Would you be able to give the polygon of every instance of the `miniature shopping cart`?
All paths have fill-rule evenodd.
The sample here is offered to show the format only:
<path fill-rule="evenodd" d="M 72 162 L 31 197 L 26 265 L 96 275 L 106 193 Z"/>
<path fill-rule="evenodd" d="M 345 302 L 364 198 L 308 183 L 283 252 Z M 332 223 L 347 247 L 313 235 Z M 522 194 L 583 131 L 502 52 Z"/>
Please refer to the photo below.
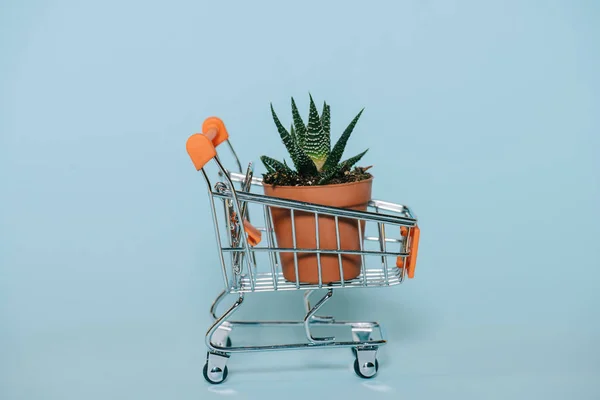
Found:
<path fill-rule="evenodd" d="M 331 317 L 318 316 L 317 312 L 333 295 L 335 289 L 383 287 L 398 285 L 407 277 L 412 278 L 415 270 L 419 236 L 417 220 L 411 210 L 405 206 L 377 200 L 370 200 L 366 211 L 331 207 L 251 193 L 253 187 L 261 188 L 262 180 L 253 176 L 252 163 L 248 167 L 245 174 L 230 141 L 223 122 L 212 116 L 203 123 L 203 133 L 191 135 L 186 144 L 187 151 L 196 169 L 202 172 L 207 184 L 224 287 L 213 303 L 210 312 L 215 321 L 206 333 L 207 359 L 203 372 L 205 379 L 212 384 L 222 383 L 228 375 L 227 360 L 234 353 L 279 350 L 334 348 L 352 348 L 355 357 L 354 368 L 357 375 L 364 378 L 374 378 L 379 367 L 376 357 L 378 348 L 386 343 L 378 322 L 352 322 L 338 321 Z M 246 293 L 291 291 L 304 290 L 305 317 L 298 321 L 234 321 L 230 319 L 243 303 Z M 294 222 L 294 214 L 314 215 L 316 227 L 314 234 L 316 239 L 314 248 L 298 248 L 296 231 L 292 228 L 292 247 L 280 247 L 274 233 L 273 210 L 287 210 Z M 301 343 L 257 344 L 245 346 L 235 346 L 229 335 L 239 327 L 303 327 L 305 338 Z M 318 282 L 302 282 L 298 273 L 298 256 L 307 254 L 317 259 Z M 319 218 L 328 218 L 335 221 L 336 248 L 320 248 Z M 344 249 L 339 240 L 339 228 L 342 222 L 356 224 L 360 245 L 358 249 Z M 333 256 L 339 259 L 339 281 L 323 281 L 321 273 L 321 258 Z M 216 147 L 223 143 L 228 144 L 240 173 L 232 172 L 226 169 L 217 155 Z M 360 261 L 360 274 L 352 279 L 345 280 L 343 257 L 358 257 Z M 282 257 L 283 253 L 294 254 L 295 280 L 286 278 L 282 272 Z M 341 334 L 345 333 L 347 338 L 317 336 L 316 331 L 321 328 L 339 328 Z M 229 294 L 237 295 L 235 302 L 221 315 L 217 315 L 217 306 Z M 209 178 L 208 165 L 211 160 L 216 164 L 218 177 L 214 184 Z M 313 305 L 308 297 L 319 289 L 326 293 Z"/>

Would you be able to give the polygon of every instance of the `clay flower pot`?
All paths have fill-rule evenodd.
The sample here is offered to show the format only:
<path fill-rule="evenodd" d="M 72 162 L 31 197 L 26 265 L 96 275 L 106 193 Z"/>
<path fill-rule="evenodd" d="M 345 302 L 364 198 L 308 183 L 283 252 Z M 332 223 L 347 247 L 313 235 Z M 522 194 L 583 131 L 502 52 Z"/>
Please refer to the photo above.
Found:
<path fill-rule="evenodd" d="M 365 211 L 371 198 L 372 185 L 373 177 L 357 182 L 317 186 L 276 186 L 264 184 L 264 193 L 269 196 L 318 204 Z M 315 218 L 313 213 L 294 211 L 294 218 L 297 248 L 312 249 L 316 248 L 316 227 Z M 290 209 L 272 208 L 273 223 L 278 247 L 293 248 L 292 225 Z M 360 250 L 364 234 L 364 222 L 360 223 L 363 237 L 359 237 L 358 220 L 339 218 L 339 226 L 340 246 L 341 250 Z M 315 284 L 319 282 L 317 254 L 313 253 L 298 253 L 297 258 L 299 279 L 300 283 L 306 283 Z M 337 241 L 334 217 L 319 215 L 319 241 L 320 249 L 337 250 Z M 321 254 L 322 284 L 341 281 L 338 254 Z M 343 280 L 350 280 L 359 276 L 361 269 L 361 255 L 342 255 Z M 289 281 L 296 281 L 294 262 L 294 254 L 289 252 L 281 252 L 280 256 L 284 278 Z"/>

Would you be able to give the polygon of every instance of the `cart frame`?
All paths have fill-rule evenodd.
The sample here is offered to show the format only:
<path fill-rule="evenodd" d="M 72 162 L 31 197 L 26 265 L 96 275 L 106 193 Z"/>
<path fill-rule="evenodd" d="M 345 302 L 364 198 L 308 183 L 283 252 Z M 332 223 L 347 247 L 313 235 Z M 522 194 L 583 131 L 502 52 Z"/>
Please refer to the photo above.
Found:
<path fill-rule="evenodd" d="M 370 200 L 367 211 L 358 211 L 271 197 L 251 192 L 252 187 L 261 187 L 262 180 L 253 176 L 252 162 L 245 174 L 222 121 L 214 117 L 205 120 L 202 134 L 194 134 L 187 140 L 187 150 L 197 170 L 201 171 L 207 185 L 219 258 L 222 269 L 224 289 L 215 299 L 209 311 L 214 321 L 206 333 L 207 360 L 203 372 L 205 379 L 210 383 L 216 384 L 224 382 L 228 374 L 227 361 L 233 353 L 312 349 L 328 347 L 351 348 L 355 356 L 354 368 L 357 375 L 363 378 L 375 377 L 379 367 L 376 356 L 379 347 L 387 343 L 380 325 L 376 322 L 339 321 L 330 316 L 317 316 L 319 309 L 332 298 L 335 289 L 379 287 L 393 286 L 402 283 L 406 276 L 413 278 L 419 238 L 417 219 L 409 207 L 379 200 Z M 300 320 L 247 321 L 231 320 L 232 315 L 242 306 L 247 293 L 288 291 L 304 290 L 304 318 Z M 307 340 L 301 343 L 283 343 L 263 345 L 234 346 L 230 337 L 235 328 L 250 327 L 277 327 L 302 327 Z M 294 221 L 294 212 L 314 213 L 316 226 L 316 248 L 297 248 Z M 290 209 L 294 248 L 278 247 L 273 227 L 272 208 Z M 297 257 L 298 253 L 311 253 L 317 255 L 319 274 L 319 283 L 303 283 L 299 281 Z M 340 219 L 357 221 L 360 239 L 360 250 L 345 250 L 340 247 L 339 225 Z M 319 249 L 319 216 L 334 217 L 337 238 L 337 249 Z M 338 255 L 341 280 L 337 282 L 323 282 L 321 278 L 321 257 L 324 253 Z M 361 255 L 361 273 L 356 279 L 344 281 L 342 258 L 344 254 Z M 223 142 L 227 143 L 240 173 L 228 171 L 221 162 L 214 148 Z M 317 337 L 312 329 L 320 326 L 350 329 L 352 340 L 337 340 L 335 336 Z M 281 272 L 280 253 L 294 253 L 296 282 L 286 281 Z M 256 207 L 263 215 L 264 227 L 254 227 L 250 220 L 250 207 Z M 217 165 L 219 178 L 213 186 L 205 167 L 211 159 Z M 220 315 L 217 311 L 219 305 L 229 294 L 238 296 L 231 306 Z M 262 272 L 256 258 L 262 255 L 267 255 L 269 268 Z M 310 300 L 311 295 L 321 289 L 327 291 L 313 306 Z M 375 225 L 376 235 L 367 235 L 368 224 Z M 377 259 L 376 266 L 369 269 L 367 259 Z M 375 250 L 366 249 L 368 243 L 378 245 Z M 222 212 L 216 206 L 219 199 L 223 206 Z M 260 245 L 262 237 L 266 235 L 266 245 Z M 395 229 L 396 235 L 388 233 L 390 227 Z M 364 233 L 361 229 L 362 221 L 365 225 Z M 394 258 L 395 262 L 389 263 L 388 258 Z"/>

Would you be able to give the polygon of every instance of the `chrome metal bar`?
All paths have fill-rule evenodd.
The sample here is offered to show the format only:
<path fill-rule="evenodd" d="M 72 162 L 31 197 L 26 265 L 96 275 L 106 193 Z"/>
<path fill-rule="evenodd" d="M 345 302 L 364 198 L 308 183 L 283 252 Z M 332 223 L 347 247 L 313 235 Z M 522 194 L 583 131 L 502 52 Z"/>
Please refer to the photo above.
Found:
<path fill-rule="evenodd" d="M 268 207 L 268 221 L 269 223 L 267 232 L 271 238 L 271 243 L 276 243 L 274 224 L 272 215 L 272 211 L 270 207 Z M 281 258 L 279 253 L 274 251 L 274 255 L 276 264 L 276 272 L 278 272 L 281 266 Z"/>
<path fill-rule="evenodd" d="M 367 270 L 366 274 L 360 276 L 351 280 L 346 280 L 346 285 L 360 283 L 364 275 L 371 286 L 382 286 L 382 279 L 384 275 L 383 271 L 379 268 L 374 270 Z M 271 273 L 261 273 L 255 281 L 255 288 L 268 288 L 272 287 L 272 281 L 273 277 Z M 295 287 L 295 282 L 285 280 L 282 275 L 278 274 L 276 278 L 278 279 L 278 288 L 291 287 Z M 401 269 L 394 267 L 389 269 L 388 274 L 394 278 L 389 280 L 391 281 L 400 275 Z M 318 287 L 318 282 L 313 284 L 300 284 L 303 289 Z M 332 288 L 341 287 L 340 283 L 334 282 L 327 285 L 327 288 Z M 244 277 L 242 280 L 242 285 L 249 285 L 248 277 Z"/>
<path fill-rule="evenodd" d="M 330 337 L 318 338 L 313 336 L 310 329 L 311 320 L 312 318 L 318 310 L 320 308 L 333 296 L 333 290 L 329 289 L 327 293 L 306 315 L 304 319 L 304 323 L 305 331 L 307 338 L 311 343 L 318 343 L 322 344 L 334 342 L 335 337 Z"/>
<path fill-rule="evenodd" d="M 277 290 L 276 267 L 276 261 L 274 252 L 269 252 L 269 258 L 271 266 L 271 270 L 273 275 L 273 284 L 274 290 Z M 268 228 L 270 224 L 269 217 L 269 208 L 265 205 L 263 209 L 264 213 L 265 225 Z M 273 239 L 270 233 L 270 228 L 266 235 L 268 243 L 270 248 L 274 247 Z M 253 254 L 257 254 L 254 251 Z"/>
<path fill-rule="evenodd" d="M 228 243 L 231 248 L 237 246 L 237 243 L 234 244 L 233 240 L 234 236 L 232 230 L 230 210 L 231 206 L 229 203 L 232 200 L 223 200 L 223 205 L 226 222 Z M 229 257 L 232 266 L 235 272 L 235 258 L 234 253 L 230 253 Z"/>
<path fill-rule="evenodd" d="M 386 242 L 395 243 L 403 243 L 404 241 L 403 239 L 389 238 L 386 237 L 385 240 Z M 364 240 L 371 241 L 380 241 L 380 239 L 379 237 L 369 236 L 370 237 L 365 237 Z"/>
<path fill-rule="evenodd" d="M 231 198 L 223 200 L 225 211 L 226 221 L 228 233 L 228 242 L 230 243 L 230 247 L 234 248 L 239 246 L 240 227 L 238 223 L 232 223 L 232 219 L 235 214 Z M 231 264 L 234 278 L 240 275 L 241 268 L 240 261 L 241 256 L 240 252 L 230 253 Z M 215 185 L 215 192 L 223 193 L 229 190 L 226 184 L 222 182 L 217 182 Z"/>
<path fill-rule="evenodd" d="M 322 271 L 321 258 L 320 247 L 319 226 L 319 222 L 318 213 L 315 213 L 315 217 L 316 237 L 316 248 L 318 272 L 318 277 L 319 287 L 322 287 Z"/>
<path fill-rule="evenodd" d="M 364 249 L 363 240 L 363 236 L 361 224 L 361 219 L 357 220 L 358 228 L 359 241 L 361 254 L 361 270 L 363 278 L 363 286 L 367 286 L 366 275 L 366 263 L 365 256 L 363 253 Z M 366 227 L 366 221 L 365 223 L 365 229 Z"/>
<path fill-rule="evenodd" d="M 384 277 L 386 284 L 389 282 L 388 277 L 387 268 L 388 268 L 386 252 L 385 234 L 385 227 L 382 223 L 378 223 L 379 232 L 379 236 L 380 240 L 379 240 L 381 252 L 383 254 L 382 257 L 382 264 L 384 271 Z M 378 212 L 378 207 L 377 210 Z"/>
<path fill-rule="evenodd" d="M 229 352 L 229 349 L 227 347 L 217 346 L 213 345 L 211 340 L 213 335 L 217 330 L 227 319 L 231 315 L 238 310 L 244 299 L 244 294 L 240 293 L 237 300 L 221 317 L 217 319 L 209 329 L 205 337 L 205 342 L 207 347 L 212 351 Z"/>
<path fill-rule="evenodd" d="M 334 321 L 333 317 L 327 316 L 320 316 L 312 315 L 311 319 L 311 323 L 325 323 L 329 324 L 334 322 Z M 310 304 L 310 295 L 315 291 L 313 290 L 310 290 L 306 291 L 303 297 L 304 301 L 305 311 L 306 314 L 308 314 L 312 308 Z"/>
<path fill-rule="evenodd" d="M 252 163 L 250 163 L 248 167 L 248 168 L 245 179 L 242 183 L 242 188 L 241 190 L 245 192 L 249 192 L 251 183 L 251 181 L 253 174 L 253 170 Z M 247 214 L 248 204 L 248 202 L 243 202 L 241 206 L 242 216 L 242 218 L 246 218 Z"/>
<path fill-rule="evenodd" d="M 233 155 L 239 169 L 241 175 L 242 174 L 242 170 L 243 171 L 241 163 L 238 156 L 233 147 L 230 141 L 231 140 L 226 140 L 227 143 Z M 228 171 L 224 171 L 225 175 L 227 172 Z"/>
<path fill-rule="evenodd" d="M 339 221 L 338 216 L 335 216 L 334 219 L 336 231 L 336 239 L 338 255 L 339 270 L 340 274 L 341 286 L 343 287 L 345 286 L 343 270 L 342 257 L 341 252 L 339 228 Z"/>
<path fill-rule="evenodd" d="M 377 207 L 380 209 L 404 214 L 408 217 L 413 219 L 417 219 L 414 213 L 411 208 L 407 206 L 389 202 L 385 201 L 372 199 L 369 203 L 369 207 Z"/>
<path fill-rule="evenodd" d="M 240 182 L 244 180 L 244 175 L 240 173 L 230 172 L 228 172 L 232 180 L 236 182 Z M 253 177 L 250 184 L 258 186 L 262 186 L 262 179 L 257 177 Z"/>
<path fill-rule="evenodd" d="M 382 272 L 377 275 L 368 275 L 366 278 L 366 284 L 362 284 L 362 277 L 356 280 L 346 281 L 346 285 L 343 289 L 374 287 L 385 287 L 398 285 L 402 282 L 401 277 L 402 271 L 398 268 L 394 268 L 398 271 L 393 271 L 390 275 L 389 284 L 384 284 L 384 277 Z M 320 289 L 317 283 L 313 284 L 302 284 L 298 289 L 293 282 L 288 282 L 283 280 L 279 280 L 278 287 L 278 292 L 297 290 L 311 290 Z M 273 290 L 272 284 L 263 285 L 263 284 L 256 285 L 252 291 L 249 286 L 242 283 L 241 289 L 234 291 L 235 293 L 248 292 L 272 292 Z M 341 288 L 339 282 L 325 286 L 328 288 Z"/>
<path fill-rule="evenodd" d="M 236 231 L 234 237 L 234 243 L 237 245 L 240 239 L 240 235 L 245 234 L 243 224 L 244 219 L 247 219 L 249 213 L 248 208 L 248 202 L 242 202 L 240 207 L 241 211 L 241 218 L 238 218 L 238 223 Z M 241 191 L 248 191 L 250 188 L 250 182 L 253 175 L 253 167 L 251 162 L 249 165 L 244 179 L 241 183 Z M 234 267 L 236 267 L 243 262 L 243 252 L 233 253 L 234 259 Z M 254 253 L 252 253 L 252 261 L 254 266 L 256 266 L 256 258 Z M 228 200 L 230 206 L 231 204 L 231 200 Z M 226 185 L 224 185 L 226 189 Z"/>
<path fill-rule="evenodd" d="M 209 194 L 209 198 L 212 210 L 213 223 L 216 235 L 215 237 L 216 239 L 217 247 L 222 268 L 222 272 L 225 285 L 226 289 L 230 287 L 224 258 L 222 249 L 220 232 L 218 224 L 217 216 L 214 198 L 212 195 L 212 192 L 209 178 L 203 167 L 201 170 L 204 177 L 207 183 L 208 190 Z"/>
<path fill-rule="evenodd" d="M 312 343 L 314 342 L 273 345 L 261 345 L 238 347 L 228 347 L 223 350 L 218 351 L 225 351 L 230 354 L 270 351 L 304 350 L 319 348 L 354 348 L 360 346 L 383 346 L 387 344 L 387 340 L 382 339 L 380 340 L 371 340 L 368 342 L 343 341 L 337 342 L 326 342 L 322 343 L 320 342 Z M 216 348 L 218 347 L 214 346 L 212 347 Z"/>
<path fill-rule="evenodd" d="M 258 320 L 252 321 L 228 320 L 227 322 L 233 327 L 237 326 L 252 327 L 256 327 L 272 325 L 283 326 L 295 326 L 304 325 L 304 321 L 288 320 Z M 367 326 L 374 330 L 376 329 L 380 330 L 382 326 L 377 322 L 367 322 L 345 321 L 324 321 L 314 320 L 310 323 L 313 325 L 320 325 L 343 326 L 348 327 L 363 326 Z M 384 332 L 380 331 L 380 335 Z"/>
<path fill-rule="evenodd" d="M 262 195 L 255 193 L 243 192 L 236 193 L 238 199 L 255 203 L 264 204 L 278 208 L 293 209 L 297 211 L 303 211 L 328 215 L 336 215 L 346 218 L 360 219 L 400 226 L 412 227 L 416 225 L 416 220 L 414 219 L 401 216 L 375 213 L 376 212 L 363 211 L 334 207 L 320 205 Z M 230 195 L 214 192 L 214 196 L 222 198 L 226 198 Z"/>
<path fill-rule="evenodd" d="M 242 191 L 251 191 L 251 182 L 253 174 L 253 168 L 252 163 L 249 163 L 246 173 L 245 179 L 241 182 L 240 186 Z M 240 169 L 240 173 L 242 173 L 241 164 L 234 151 L 231 142 L 229 142 L 230 149 L 232 149 L 232 151 Z M 250 210 L 242 210 L 244 213 L 244 217 L 251 223 Z M 256 258 L 253 259 L 254 264 L 256 264 Z M 243 203 L 247 205 L 249 203 Z M 254 258 L 254 253 L 253 256 Z"/>
<path fill-rule="evenodd" d="M 294 249 L 298 248 L 297 247 L 296 235 L 295 222 L 295 215 L 294 208 L 290 210 L 291 215 L 292 237 L 292 241 Z M 296 282 L 296 288 L 300 288 L 299 277 L 299 270 L 298 263 L 297 252 L 293 253 Z"/>
<path fill-rule="evenodd" d="M 410 207 L 403 205 L 376 199 L 372 199 L 369 203 L 369 207 L 378 207 L 383 210 L 395 212 L 405 214 L 409 218 L 414 219 L 418 219 Z M 240 169 L 240 173 L 236 173 L 232 172 L 230 174 L 232 180 L 238 182 L 244 180 L 244 175 L 241 174 L 241 167 Z M 261 178 L 253 177 L 252 182 L 251 180 L 252 185 L 262 186 L 263 182 Z"/>
<path fill-rule="evenodd" d="M 249 247 L 245 233 L 243 231 L 243 225 L 242 214 L 240 208 L 240 203 L 238 197 L 234 188 L 233 187 L 233 183 L 227 174 L 225 169 L 217 156 L 215 156 L 214 159 L 218 166 L 224 173 L 231 192 L 231 196 L 233 197 L 233 206 L 238 218 L 238 222 L 240 229 L 242 233 L 240 237 L 242 244 L 245 250 L 249 276 L 250 276 L 251 280 L 250 284 L 253 290 L 254 286 L 254 272 L 251 263 L 251 255 Z"/>
<path fill-rule="evenodd" d="M 215 321 L 219 318 L 216 314 L 216 310 L 218 306 L 219 303 L 227 296 L 228 292 L 224 290 L 216 297 L 211 306 L 210 310 L 210 314 Z"/>
<path fill-rule="evenodd" d="M 336 255 L 340 254 L 357 255 L 365 255 L 380 256 L 384 255 L 389 256 L 408 256 L 409 253 L 388 252 L 364 250 L 346 250 L 344 249 L 340 250 L 334 249 L 315 249 L 293 248 L 286 248 L 272 247 L 274 248 L 257 246 L 252 249 L 253 252 L 281 252 L 298 254 L 299 253 L 324 254 L 331 254 Z M 231 252 L 238 252 L 243 251 L 243 247 L 225 247 L 221 250 L 226 253 Z"/>
<path fill-rule="evenodd" d="M 311 309 L 309 297 L 315 291 L 311 290 L 309 290 L 305 292 L 303 297 L 304 301 L 305 309 L 305 314 L 307 314 L 309 313 Z"/>

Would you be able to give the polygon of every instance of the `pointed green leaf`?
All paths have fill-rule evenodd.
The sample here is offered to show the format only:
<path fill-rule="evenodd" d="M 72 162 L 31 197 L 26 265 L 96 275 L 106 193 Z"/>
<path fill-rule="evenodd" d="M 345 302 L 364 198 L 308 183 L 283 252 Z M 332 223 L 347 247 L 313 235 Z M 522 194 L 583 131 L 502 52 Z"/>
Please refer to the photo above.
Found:
<path fill-rule="evenodd" d="M 306 153 L 301 148 L 297 147 L 297 152 L 298 164 L 296 167 L 298 173 L 305 176 L 312 176 L 317 174 L 318 170 L 316 165 Z"/>
<path fill-rule="evenodd" d="M 281 138 L 298 172 L 299 173 L 304 175 L 317 173 L 317 169 L 314 163 L 309 157 L 301 148 L 297 146 L 290 133 L 284 128 L 276 114 L 271 103 L 271 109 L 273 117 L 275 123 Z"/>
<path fill-rule="evenodd" d="M 290 134 L 291 136 L 293 141 L 297 144 L 298 144 L 296 135 L 293 124 L 292 123 L 290 130 Z"/>
<path fill-rule="evenodd" d="M 285 160 L 283 164 L 279 161 L 274 159 L 267 156 L 261 156 L 260 158 L 263 163 L 269 172 L 277 172 L 281 171 L 289 173 L 294 172 L 285 164 Z"/>
<path fill-rule="evenodd" d="M 350 123 L 343 133 L 340 138 L 331 151 L 323 167 L 323 170 L 328 170 L 332 168 L 338 164 L 342 156 L 346 146 L 348 140 L 352 132 L 364 110 L 363 108 L 354 119 Z"/>
<path fill-rule="evenodd" d="M 313 161 L 320 171 L 325 162 L 329 154 L 330 146 L 330 136 L 324 132 L 318 112 L 312 97 L 310 95 L 310 101 L 309 122 L 307 128 L 307 136 L 304 145 L 304 149 L 306 153 Z"/>
<path fill-rule="evenodd" d="M 357 155 L 346 160 L 330 169 L 324 171 L 320 176 L 318 184 L 322 185 L 326 184 L 337 175 L 344 170 L 348 170 L 355 164 L 367 153 L 368 149 L 363 152 Z"/>
<path fill-rule="evenodd" d="M 323 109 L 321 116 L 321 124 L 325 133 L 330 136 L 330 106 L 325 103 L 327 102 L 324 102 Z"/>
<path fill-rule="evenodd" d="M 326 184 L 338 174 L 341 170 L 341 166 L 337 166 L 335 167 L 330 169 L 323 172 L 319 177 L 318 185 L 324 185 Z"/>
<path fill-rule="evenodd" d="M 267 173 L 273 173 L 276 171 L 270 166 L 272 165 L 268 162 L 265 162 L 264 158 L 267 156 L 263 156 L 260 158 L 267 171 Z"/>
<path fill-rule="evenodd" d="M 342 167 L 342 169 L 349 169 L 353 167 L 368 151 L 368 149 L 363 152 L 340 163 Z"/>
<path fill-rule="evenodd" d="M 300 148 L 304 149 L 304 145 L 307 133 L 306 127 L 300 115 L 297 106 L 292 96 L 291 102 L 292 104 L 292 108 L 293 122 L 295 127 L 296 133 L 296 142 Z"/>
<path fill-rule="evenodd" d="M 280 121 L 271 103 L 271 108 L 272 116 L 278 131 L 283 142 L 290 155 L 294 158 L 294 154 L 292 154 L 294 151 L 294 143 L 290 134 L 284 127 Z"/>

